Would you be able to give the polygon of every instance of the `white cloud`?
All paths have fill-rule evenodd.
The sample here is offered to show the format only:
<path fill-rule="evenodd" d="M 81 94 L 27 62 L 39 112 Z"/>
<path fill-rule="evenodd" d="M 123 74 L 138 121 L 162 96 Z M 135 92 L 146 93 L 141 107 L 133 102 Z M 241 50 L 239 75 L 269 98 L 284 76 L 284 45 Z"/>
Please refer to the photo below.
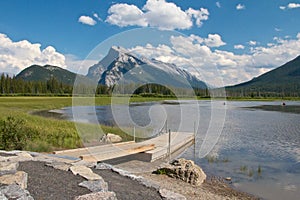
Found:
<path fill-rule="evenodd" d="M 253 46 L 257 45 L 257 41 L 250 40 L 248 43 L 249 45 Z"/>
<path fill-rule="evenodd" d="M 281 10 L 285 10 L 287 8 L 284 6 L 279 6 L 280 11 Z"/>
<path fill-rule="evenodd" d="M 65 56 L 65 62 L 68 70 L 73 72 L 76 73 L 86 75 L 88 71 L 89 67 L 99 62 L 99 60 L 82 60 L 74 55 L 68 54 L 66 55 Z"/>
<path fill-rule="evenodd" d="M 149 26 L 162 28 L 163 29 L 186 29 L 191 28 L 193 24 L 190 16 L 174 3 L 167 2 L 164 0 L 148 0 L 144 6 L 143 9 L 145 11 L 144 15 L 149 24 Z"/>
<path fill-rule="evenodd" d="M 216 6 L 219 8 L 221 8 L 221 3 L 220 2 L 216 2 Z"/>
<path fill-rule="evenodd" d="M 287 8 L 292 9 L 296 8 L 300 8 L 300 4 L 298 3 L 289 3 L 287 7 Z"/>
<path fill-rule="evenodd" d="M 275 27 L 275 31 L 280 32 L 282 31 L 282 29 L 276 28 Z"/>
<path fill-rule="evenodd" d="M 278 7 L 282 10 L 285 10 L 287 8 L 284 6 L 280 6 Z"/>
<path fill-rule="evenodd" d="M 147 26 L 148 24 L 145 19 L 143 13 L 139 8 L 134 5 L 130 5 L 121 3 L 122 4 L 116 4 L 111 6 L 108 11 L 109 15 L 106 20 L 106 22 L 122 27 L 129 26 Z"/>
<path fill-rule="evenodd" d="M 97 13 L 94 13 L 93 16 L 95 18 L 99 21 L 103 21 L 102 20 Z"/>
<path fill-rule="evenodd" d="M 300 8 L 300 3 L 290 3 L 286 6 L 280 6 L 279 8 L 282 10 L 291 9 Z"/>
<path fill-rule="evenodd" d="M 241 4 L 238 4 L 236 7 L 237 10 L 242 10 L 246 8 L 245 5 Z"/>
<path fill-rule="evenodd" d="M 192 17 L 196 20 L 196 24 L 199 28 L 202 24 L 202 21 L 208 20 L 209 12 L 207 9 L 201 8 L 198 10 L 194 10 L 196 9 L 189 8 L 186 12 L 190 17 L 191 19 Z"/>
<path fill-rule="evenodd" d="M 35 64 L 42 65 L 49 64 L 58 66 L 66 68 L 64 55 L 58 53 L 54 47 L 50 46 L 46 47 L 45 49 L 41 49 L 41 45 L 37 43 L 33 44 L 26 40 L 19 41 L 15 42 L 10 39 L 7 35 L 0 33 L 0 71 L 4 72 L 17 73 L 29 66 Z"/>
<path fill-rule="evenodd" d="M 226 43 L 222 41 L 221 36 L 217 34 L 209 34 L 207 39 L 206 37 L 204 40 L 204 44 L 205 44 L 209 47 L 218 47 L 226 45 Z"/>
<path fill-rule="evenodd" d="M 96 25 L 97 23 L 94 19 L 88 16 L 80 16 L 78 20 L 79 23 L 80 21 L 80 23 L 92 26 Z"/>
<path fill-rule="evenodd" d="M 238 45 L 234 45 L 234 49 L 245 49 L 245 46 L 240 44 Z"/>
<path fill-rule="evenodd" d="M 134 5 L 124 4 L 126 3 L 115 4 L 110 7 L 108 11 L 108 16 L 106 20 L 108 23 L 122 27 L 129 26 L 140 26 L 144 27 L 148 26 L 153 27 L 157 27 L 160 29 L 174 30 L 175 29 L 190 29 L 193 25 L 193 18 L 197 26 L 201 26 L 203 21 L 208 20 L 209 13 L 207 9 L 201 8 L 197 10 L 190 8 L 185 11 L 178 6 L 174 3 L 163 0 L 147 0 L 146 4 L 141 9 Z"/>
<path fill-rule="evenodd" d="M 149 44 L 145 47 L 139 46 L 132 49 L 132 51 L 149 58 L 155 58 L 162 61 L 174 63 L 181 67 L 187 68 L 194 73 L 199 72 L 202 79 L 213 85 L 222 86 L 222 80 L 219 78 L 222 77 L 225 85 L 235 84 L 249 80 L 256 76 L 257 76 L 283 64 L 298 56 L 300 52 L 300 33 L 298 33 L 295 39 L 283 39 L 280 43 L 272 44 L 266 47 L 259 46 L 251 48 L 251 52 L 247 54 L 238 55 L 228 51 L 213 50 L 204 43 L 204 39 L 195 35 L 191 35 L 187 37 L 181 36 L 173 36 L 170 38 L 171 46 L 159 45 L 156 47 Z M 244 46 L 237 45 L 240 48 Z"/>

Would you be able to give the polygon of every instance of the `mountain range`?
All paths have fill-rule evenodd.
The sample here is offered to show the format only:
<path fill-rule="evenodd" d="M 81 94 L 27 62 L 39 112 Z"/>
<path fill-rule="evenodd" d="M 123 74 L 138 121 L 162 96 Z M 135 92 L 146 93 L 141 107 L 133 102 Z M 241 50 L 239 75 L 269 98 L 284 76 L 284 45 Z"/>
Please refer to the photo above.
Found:
<path fill-rule="evenodd" d="M 249 81 L 232 86 L 226 87 L 226 91 L 231 92 L 243 91 L 244 92 L 252 93 L 254 92 L 274 94 L 281 94 L 285 96 L 287 95 L 295 96 L 292 94 L 300 94 L 300 55 L 294 59 L 275 69 L 256 77 Z"/>
<path fill-rule="evenodd" d="M 126 84 L 135 83 L 139 84 L 148 83 L 156 83 L 161 85 L 185 88 L 191 86 L 197 88 L 205 88 L 207 87 L 205 83 L 187 71 L 180 68 L 173 64 L 166 63 L 153 59 L 139 58 L 122 47 L 113 46 L 109 51 L 109 53 L 99 62 L 89 68 L 88 73 L 85 77 L 91 81 L 96 81 L 101 85 L 105 85 L 109 87 L 121 83 Z M 33 81 L 43 81 L 48 80 L 54 76 L 57 80 L 67 84 L 73 84 L 77 74 L 74 73 L 56 66 L 47 65 L 43 66 L 36 65 L 32 65 L 19 73 L 16 77 L 24 80 Z"/>
<path fill-rule="evenodd" d="M 203 89 L 207 88 L 208 85 L 187 71 L 178 67 L 174 64 L 166 63 L 153 59 L 140 58 L 121 47 L 113 46 L 105 57 L 96 64 L 90 67 L 86 76 L 78 75 L 86 81 L 94 81 L 101 85 L 105 85 L 109 87 L 119 83 L 137 83 L 141 84 L 150 83 L 156 83 L 162 85 L 184 88 L 190 86 Z M 297 58 L 273 70 L 254 78 L 249 81 L 232 86 L 225 87 L 228 94 L 232 94 L 241 92 L 248 93 L 258 92 L 261 93 L 290 93 L 300 93 L 300 55 Z M 24 80 L 33 81 L 44 81 L 54 77 L 58 80 L 66 84 L 73 84 L 77 75 L 74 73 L 56 66 L 47 65 L 43 66 L 36 65 L 32 65 L 19 73 L 16 77 Z"/>

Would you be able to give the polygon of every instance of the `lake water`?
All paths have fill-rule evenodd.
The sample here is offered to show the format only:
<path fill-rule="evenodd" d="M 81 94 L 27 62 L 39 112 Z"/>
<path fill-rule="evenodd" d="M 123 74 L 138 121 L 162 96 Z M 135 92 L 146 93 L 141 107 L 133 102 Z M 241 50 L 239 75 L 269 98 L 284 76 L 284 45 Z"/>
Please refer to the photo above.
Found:
<path fill-rule="evenodd" d="M 245 101 L 238 102 L 230 101 L 225 103 L 220 101 L 213 102 L 207 101 L 181 101 L 179 106 L 176 102 L 171 101 L 166 103 L 157 102 L 149 103 L 133 104 L 129 107 L 120 105 L 116 106 L 78 107 L 74 108 L 75 112 L 82 113 L 74 119 L 72 115 L 72 108 L 65 108 L 60 111 L 71 120 L 83 122 L 95 123 L 98 121 L 102 124 L 110 125 L 129 126 L 138 126 L 148 131 L 148 136 L 154 136 L 159 130 L 164 129 L 166 118 L 168 129 L 175 131 L 183 131 L 192 132 L 196 129 L 197 131 L 195 147 L 191 147 L 185 152 L 181 156 L 188 159 L 192 159 L 204 169 L 208 174 L 225 177 L 231 177 L 233 186 L 243 191 L 256 195 L 265 199 L 298 199 L 300 195 L 300 116 L 299 112 L 300 102 L 286 102 L 287 107 L 280 107 L 281 102 L 263 102 L 253 101 L 249 102 Z M 208 145 L 201 149 L 204 140 L 210 141 L 206 144 L 214 145 L 211 151 Z M 269 105 L 266 110 L 263 105 Z M 205 151 L 210 151 L 207 156 Z"/>

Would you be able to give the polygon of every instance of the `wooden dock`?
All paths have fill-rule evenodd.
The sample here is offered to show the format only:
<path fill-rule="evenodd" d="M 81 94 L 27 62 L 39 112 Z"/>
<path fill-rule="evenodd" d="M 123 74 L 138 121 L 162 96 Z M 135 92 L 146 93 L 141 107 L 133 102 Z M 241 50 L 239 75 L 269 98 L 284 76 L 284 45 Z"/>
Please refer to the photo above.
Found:
<path fill-rule="evenodd" d="M 137 143 L 133 141 L 113 144 L 109 144 L 98 146 L 67 150 L 61 151 L 55 151 L 54 154 L 70 157 L 77 158 L 87 161 L 100 161 L 111 160 L 116 158 L 125 157 L 130 155 L 134 155 L 138 154 L 137 160 L 141 159 L 145 161 L 151 162 L 161 158 L 167 157 L 173 154 L 183 152 L 187 148 L 191 146 L 194 142 L 194 134 L 185 132 L 170 132 L 170 147 L 169 144 L 169 134 L 167 133 L 145 141 Z"/>

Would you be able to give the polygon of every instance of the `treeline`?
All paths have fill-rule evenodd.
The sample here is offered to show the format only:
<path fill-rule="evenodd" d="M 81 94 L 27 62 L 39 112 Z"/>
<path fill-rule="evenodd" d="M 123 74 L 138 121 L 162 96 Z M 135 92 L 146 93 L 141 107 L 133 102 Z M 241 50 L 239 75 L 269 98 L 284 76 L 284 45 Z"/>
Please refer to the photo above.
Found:
<path fill-rule="evenodd" d="M 202 89 L 196 88 L 192 89 L 171 87 L 156 84 L 152 84 L 138 85 L 133 83 L 119 86 L 108 87 L 104 85 L 99 85 L 95 87 L 82 82 L 81 84 L 77 84 L 75 88 L 75 93 L 78 94 L 100 95 L 123 94 L 130 94 L 144 96 L 163 96 L 167 97 L 184 96 L 194 96 L 209 97 L 209 93 L 208 89 Z M 73 85 L 66 84 L 60 81 L 53 77 L 46 81 L 29 81 L 3 74 L 2 74 L 0 78 L 0 95 L 66 95 L 72 95 L 73 91 Z"/>
<path fill-rule="evenodd" d="M 50 78 L 49 80 L 45 81 L 24 81 L 26 80 L 16 78 L 15 76 L 11 77 L 7 75 L 3 74 L 2 74 L 0 78 L 0 94 L 5 95 L 18 94 L 29 95 L 50 94 L 71 94 L 72 92 L 72 86 L 63 83 L 54 78 Z"/>
<path fill-rule="evenodd" d="M 282 97 L 300 97 L 300 89 L 298 85 L 287 85 L 283 87 L 282 86 L 266 88 L 267 87 L 255 88 L 226 88 L 226 91 L 227 97 L 234 97 L 234 98 L 238 97 L 257 98 L 262 98 L 277 97 L 281 98 Z"/>

